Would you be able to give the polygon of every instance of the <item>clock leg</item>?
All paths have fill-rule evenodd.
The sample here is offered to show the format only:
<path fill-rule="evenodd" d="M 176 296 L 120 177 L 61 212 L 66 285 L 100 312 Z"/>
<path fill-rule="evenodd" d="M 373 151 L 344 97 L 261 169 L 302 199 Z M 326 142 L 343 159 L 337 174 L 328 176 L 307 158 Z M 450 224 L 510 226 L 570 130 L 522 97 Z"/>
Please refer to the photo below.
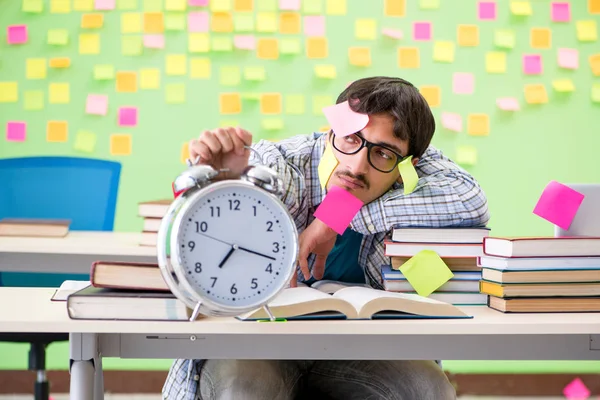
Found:
<path fill-rule="evenodd" d="M 270 321 L 272 322 L 276 320 L 276 319 L 272 313 L 268 305 L 264 305 L 263 307 L 265 311 L 269 317 Z"/>
<path fill-rule="evenodd" d="M 198 316 L 200 312 L 200 308 L 202 303 L 200 302 L 198 302 L 195 307 L 190 318 L 190 321 L 195 321 Z"/>

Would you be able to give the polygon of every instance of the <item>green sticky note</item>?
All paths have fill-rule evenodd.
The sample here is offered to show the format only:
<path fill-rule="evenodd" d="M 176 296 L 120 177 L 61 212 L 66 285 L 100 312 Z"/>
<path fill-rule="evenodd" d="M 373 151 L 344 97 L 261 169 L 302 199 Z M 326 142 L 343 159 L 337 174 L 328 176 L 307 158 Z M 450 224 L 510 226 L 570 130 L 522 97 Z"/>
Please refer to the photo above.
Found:
<path fill-rule="evenodd" d="M 592 102 L 596 103 L 600 103 L 600 83 L 595 83 L 592 85 L 591 92 L 591 98 Z"/>
<path fill-rule="evenodd" d="M 67 29 L 49 29 L 47 35 L 47 43 L 53 45 L 68 45 L 69 33 Z"/>
<path fill-rule="evenodd" d="M 337 75 L 336 69 L 335 65 L 316 65 L 314 68 L 315 76 L 320 78 L 327 79 L 335 79 Z"/>
<path fill-rule="evenodd" d="M 300 40 L 295 38 L 281 38 L 279 42 L 279 52 L 282 54 L 299 54 L 301 51 L 301 47 Z"/>
<path fill-rule="evenodd" d="M 235 127 L 239 126 L 239 122 L 235 120 L 221 120 L 219 123 L 219 127 Z"/>
<path fill-rule="evenodd" d="M 261 94 L 260 93 L 252 92 L 243 92 L 245 93 L 241 93 L 240 97 L 245 100 L 251 100 L 256 101 L 260 100 L 261 96 Z"/>
<path fill-rule="evenodd" d="M 137 10 L 138 4 L 138 0 L 117 0 L 116 2 L 116 6 L 118 10 Z"/>
<path fill-rule="evenodd" d="M 234 29 L 237 32 L 249 32 L 254 31 L 254 17 L 252 13 L 237 13 L 233 15 Z"/>
<path fill-rule="evenodd" d="M 121 50 L 123 55 L 130 56 L 134 56 L 141 55 L 143 50 L 142 36 L 122 36 L 121 39 L 122 43 L 121 44 Z"/>
<path fill-rule="evenodd" d="M 403 181 L 404 189 L 404 194 L 409 194 L 413 192 L 418 182 L 418 176 L 414 167 L 412 163 L 412 155 L 407 157 L 403 161 L 398 164 L 398 168 Z"/>
<path fill-rule="evenodd" d="M 422 250 L 404 263 L 400 268 L 401 272 L 406 278 L 418 294 L 422 296 L 428 296 L 444 284 L 454 276 L 452 272 L 437 253 L 431 250 Z"/>
<path fill-rule="evenodd" d="M 285 113 L 292 115 L 301 115 L 305 113 L 305 100 L 304 95 L 288 94 L 285 98 Z"/>
<path fill-rule="evenodd" d="M 213 51 L 220 52 L 231 52 L 233 49 L 233 42 L 232 37 L 228 36 L 215 36 L 211 38 L 211 46 Z"/>
<path fill-rule="evenodd" d="M 266 71 L 264 67 L 262 66 L 248 66 L 244 68 L 244 79 L 250 81 L 264 81 L 266 78 Z"/>
<path fill-rule="evenodd" d="M 283 119 L 279 118 L 264 118 L 266 119 L 262 119 L 261 124 L 262 128 L 266 130 L 272 131 L 281 130 L 283 129 L 284 125 Z"/>
<path fill-rule="evenodd" d="M 185 102 L 185 84 L 181 83 L 171 83 L 166 85 L 165 86 L 165 99 L 166 103 L 171 104 L 180 104 Z"/>
<path fill-rule="evenodd" d="M 457 147 L 455 160 L 459 165 L 470 166 L 476 165 L 477 161 L 477 151 L 476 147 L 467 145 L 462 145 Z"/>
<path fill-rule="evenodd" d="M 115 73 L 115 69 L 113 65 L 107 64 L 101 64 L 99 65 L 95 65 L 94 68 L 94 79 L 97 80 L 110 80 L 114 79 Z"/>
<path fill-rule="evenodd" d="M 434 10 L 439 9 L 440 5 L 440 0 L 419 0 L 419 7 L 420 9 L 429 10 Z"/>
<path fill-rule="evenodd" d="M 167 31 L 184 31 L 186 28 L 187 22 L 185 13 L 166 13 L 164 16 L 164 29 Z"/>
<path fill-rule="evenodd" d="M 330 106 L 336 103 L 334 100 L 331 96 L 327 95 L 317 95 L 313 96 L 313 113 L 316 115 L 323 115 L 323 113 L 322 108 Z"/>
<path fill-rule="evenodd" d="M 44 108 L 44 91 L 32 90 L 34 91 L 25 91 L 24 94 L 24 104 L 23 102 L 24 109 L 29 111 L 36 110 L 40 110 Z"/>
<path fill-rule="evenodd" d="M 35 13 L 39 13 L 43 12 L 44 6 L 43 4 L 43 0 L 23 0 L 22 3 L 22 11 L 24 12 Z"/>
<path fill-rule="evenodd" d="M 163 11 L 163 0 L 143 0 L 143 11 L 148 12 L 159 12 Z"/>
<path fill-rule="evenodd" d="M 74 150 L 87 153 L 92 153 L 95 148 L 97 140 L 96 134 L 86 131 L 78 131 L 75 138 L 75 141 L 73 146 Z"/>
<path fill-rule="evenodd" d="M 510 29 L 496 29 L 494 33 L 494 43 L 496 47 L 503 48 L 511 49 L 515 47 L 516 41 L 516 37 L 514 31 Z"/>
<path fill-rule="evenodd" d="M 221 66 L 219 73 L 219 83 L 224 86 L 236 86 L 240 84 L 241 80 L 241 72 L 239 66 Z"/>
<path fill-rule="evenodd" d="M 256 0 L 257 3 L 256 6 L 257 11 L 272 12 L 278 11 L 278 4 L 277 0 Z"/>
<path fill-rule="evenodd" d="M 323 4 L 322 0 L 303 0 L 303 12 L 306 14 L 323 14 Z"/>

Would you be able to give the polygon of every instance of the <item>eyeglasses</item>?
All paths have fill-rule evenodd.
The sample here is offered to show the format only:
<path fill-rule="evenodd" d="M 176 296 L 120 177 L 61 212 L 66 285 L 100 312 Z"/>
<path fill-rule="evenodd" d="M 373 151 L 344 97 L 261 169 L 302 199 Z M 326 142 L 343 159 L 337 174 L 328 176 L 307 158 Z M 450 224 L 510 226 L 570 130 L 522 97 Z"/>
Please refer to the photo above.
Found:
<path fill-rule="evenodd" d="M 404 158 L 402 155 L 384 146 L 372 143 L 356 133 L 342 137 L 336 136 L 333 132 L 333 137 L 332 144 L 335 149 L 340 152 L 347 155 L 352 155 L 358 153 L 363 147 L 367 147 L 368 151 L 368 156 L 367 158 L 370 165 L 377 170 L 384 173 L 392 172 Z"/>

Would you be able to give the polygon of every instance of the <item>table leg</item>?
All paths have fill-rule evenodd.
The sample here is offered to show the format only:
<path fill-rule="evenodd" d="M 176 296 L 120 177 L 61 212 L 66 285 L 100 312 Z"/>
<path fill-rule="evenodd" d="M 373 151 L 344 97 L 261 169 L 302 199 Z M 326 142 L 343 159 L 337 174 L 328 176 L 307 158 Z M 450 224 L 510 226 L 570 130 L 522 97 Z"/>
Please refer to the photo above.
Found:
<path fill-rule="evenodd" d="M 94 400 L 94 381 L 95 369 L 92 360 L 76 360 L 71 363 L 71 368 L 70 375 L 71 373 L 70 390 L 70 400 Z"/>
<path fill-rule="evenodd" d="M 69 338 L 70 350 L 70 400 L 103 400 L 103 389 L 102 366 L 98 343 L 98 335 L 91 333 L 71 333 Z"/>
<path fill-rule="evenodd" d="M 100 354 L 94 361 L 95 370 L 94 391 L 94 400 L 104 400 L 104 389 L 103 374 L 102 361 L 102 357 Z"/>

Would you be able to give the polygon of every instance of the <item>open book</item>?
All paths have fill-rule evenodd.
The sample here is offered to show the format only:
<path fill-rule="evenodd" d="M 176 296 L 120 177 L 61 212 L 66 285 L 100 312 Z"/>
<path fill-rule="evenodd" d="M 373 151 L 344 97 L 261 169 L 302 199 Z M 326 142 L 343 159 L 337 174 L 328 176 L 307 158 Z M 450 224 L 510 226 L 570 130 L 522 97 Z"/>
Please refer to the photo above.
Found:
<path fill-rule="evenodd" d="M 275 318 L 294 319 L 378 319 L 423 318 L 472 318 L 456 306 L 424 297 L 414 294 L 394 293 L 376 289 L 356 286 L 357 287 L 348 287 L 338 290 L 332 295 L 311 287 L 286 288 L 268 305 Z M 239 320 L 250 320 L 269 319 L 268 315 L 263 307 L 249 313 L 238 316 Z"/>

